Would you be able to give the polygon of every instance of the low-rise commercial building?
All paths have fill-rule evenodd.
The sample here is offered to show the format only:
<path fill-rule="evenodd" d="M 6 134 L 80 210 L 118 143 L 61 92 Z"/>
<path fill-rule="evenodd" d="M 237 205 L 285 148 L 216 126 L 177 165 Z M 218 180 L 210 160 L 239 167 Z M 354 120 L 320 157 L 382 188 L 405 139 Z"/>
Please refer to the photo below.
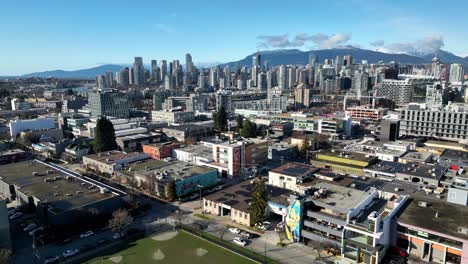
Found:
<path fill-rule="evenodd" d="M 377 161 L 377 157 L 354 152 L 337 151 L 333 151 L 327 152 L 321 152 L 317 154 L 310 161 L 311 165 L 321 168 L 327 168 L 331 169 L 335 172 L 339 173 L 343 173 L 360 176 L 364 174 L 363 169 Z"/>
<path fill-rule="evenodd" d="M 142 151 L 147 154 L 153 159 L 157 160 L 161 160 L 165 158 L 171 157 L 173 148 L 174 149 L 180 148 L 180 144 L 176 142 L 163 142 L 159 143 L 149 144 L 144 144 L 142 147 Z"/>
<path fill-rule="evenodd" d="M 13 139 L 22 132 L 27 130 L 29 131 L 44 130 L 51 129 L 56 127 L 56 120 L 53 118 L 35 118 L 37 119 L 19 120 L 12 120 L 9 122 L 10 134 L 11 138 Z"/>
<path fill-rule="evenodd" d="M 29 159 L 30 157 L 30 155 L 26 152 L 19 149 L 14 149 L 10 150 L 0 151 L 0 165 L 24 161 Z"/>
<path fill-rule="evenodd" d="M 299 193 L 304 194 L 306 190 L 302 184 L 312 179 L 315 173 L 320 170 L 310 165 L 299 163 L 294 162 L 290 162 L 283 165 L 279 167 L 269 171 L 268 180 L 268 184 L 274 186 L 290 190 Z"/>
<path fill-rule="evenodd" d="M 134 178 L 139 185 L 155 184 L 154 189 L 158 196 L 167 197 L 168 190 L 168 186 L 171 182 L 175 182 L 175 190 L 177 198 L 200 190 L 201 189 L 216 185 L 219 180 L 217 176 L 217 171 L 214 169 L 202 166 L 198 166 L 190 163 L 176 161 L 171 163 L 161 161 L 161 163 L 151 167 L 145 166 L 145 170 L 139 170 L 134 173 Z M 144 165 L 139 164 L 139 168 Z"/>
<path fill-rule="evenodd" d="M 443 201 L 430 199 L 426 197 L 414 197 L 411 202 L 398 218 L 398 235 L 397 246 L 411 255 L 411 256 L 429 263 L 466 263 L 468 259 L 468 227 L 466 219 L 468 219 L 468 206 L 449 203 Z"/>
<path fill-rule="evenodd" d="M 194 120 L 194 112 L 192 111 L 152 111 L 151 114 L 152 121 L 159 122 L 164 122 L 173 124 L 177 124 L 190 122 Z"/>
<path fill-rule="evenodd" d="M 142 149 L 142 145 L 147 144 L 155 143 L 161 141 L 161 133 L 156 133 L 152 132 L 152 133 L 139 134 L 117 137 L 116 140 L 117 145 L 119 146 L 121 150 L 129 152 L 134 151 L 141 151 Z"/>
<path fill-rule="evenodd" d="M 140 153 L 136 152 L 128 153 L 114 150 L 112 151 L 103 152 L 84 156 L 82 162 L 82 166 L 87 169 L 95 171 L 101 173 L 105 173 L 111 175 L 117 170 L 119 170 L 131 163 L 147 159 L 149 158 L 149 155 L 145 153 Z"/>
<path fill-rule="evenodd" d="M 16 201 L 25 210 L 35 212 L 40 224 L 53 229 L 63 230 L 75 225 L 83 226 L 88 224 L 92 225 L 98 218 L 107 217 L 123 205 L 123 201 L 126 197 L 125 193 L 104 184 L 68 174 L 44 163 L 36 160 L 32 160 L 6 165 L 0 166 L 0 195 Z M 89 212 L 98 212 L 96 215 Z"/>
<path fill-rule="evenodd" d="M 192 142 L 194 143 L 198 141 L 204 140 L 204 139 L 213 135 L 213 129 L 210 127 L 195 125 L 190 125 L 171 126 L 163 128 L 163 132 L 165 133 L 168 138 L 173 138 L 180 142 Z"/>

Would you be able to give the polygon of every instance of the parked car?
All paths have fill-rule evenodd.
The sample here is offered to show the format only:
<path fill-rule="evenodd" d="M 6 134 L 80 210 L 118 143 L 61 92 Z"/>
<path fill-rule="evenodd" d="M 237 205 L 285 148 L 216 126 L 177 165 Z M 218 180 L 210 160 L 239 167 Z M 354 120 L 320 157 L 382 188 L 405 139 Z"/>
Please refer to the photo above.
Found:
<path fill-rule="evenodd" d="M 18 212 L 17 210 L 13 208 L 9 208 L 8 211 L 8 216 L 12 216 L 14 214 Z"/>
<path fill-rule="evenodd" d="M 215 186 L 217 187 L 213 188 L 213 190 L 218 191 L 223 189 L 223 186 L 222 185 L 218 185 L 220 186 Z"/>
<path fill-rule="evenodd" d="M 44 231 L 44 227 L 40 227 L 42 226 L 38 227 L 32 230 L 28 233 L 30 237 L 31 236 L 32 236 L 36 234 L 36 233 L 40 231 Z"/>
<path fill-rule="evenodd" d="M 77 249 L 70 249 L 65 251 L 64 251 L 62 255 L 66 258 L 71 257 L 77 254 L 78 254 L 79 250 Z"/>
<path fill-rule="evenodd" d="M 247 238 L 251 238 L 251 234 L 249 232 L 243 231 L 240 233 L 241 236 Z"/>
<path fill-rule="evenodd" d="M 15 219 L 19 218 L 23 216 L 23 213 L 19 212 L 17 212 L 13 214 L 8 218 L 12 220 Z"/>
<path fill-rule="evenodd" d="M 122 234 L 118 233 L 115 233 L 113 236 L 114 240 L 115 238 L 116 240 L 121 238 L 122 236 L 123 238 Z"/>
<path fill-rule="evenodd" d="M 233 241 L 235 243 L 241 246 L 246 246 L 247 244 L 247 240 L 243 239 L 239 237 L 235 237 Z"/>
<path fill-rule="evenodd" d="M 94 232 L 90 230 L 88 231 L 87 231 L 83 233 L 80 234 L 80 238 L 86 238 L 91 236 L 94 235 Z"/>
<path fill-rule="evenodd" d="M 58 263 L 60 259 L 59 256 L 51 256 L 53 257 L 49 257 L 45 258 L 44 264 L 49 264 Z"/>
<path fill-rule="evenodd" d="M 37 226 L 35 223 L 30 223 L 30 224 L 26 226 L 23 230 L 23 231 L 28 232 L 38 227 Z"/>
<path fill-rule="evenodd" d="M 234 234 L 240 234 L 241 232 L 241 230 L 237 228 L 231 227 L 233 228 L 229 228 L 229 231 Z"/>

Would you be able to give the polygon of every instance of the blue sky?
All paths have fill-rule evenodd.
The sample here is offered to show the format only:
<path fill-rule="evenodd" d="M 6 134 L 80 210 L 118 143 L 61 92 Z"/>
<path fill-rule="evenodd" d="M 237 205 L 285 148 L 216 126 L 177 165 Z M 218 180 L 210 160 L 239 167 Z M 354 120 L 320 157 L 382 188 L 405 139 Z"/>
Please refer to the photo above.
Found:
<path fill-rule="evenodd" d="M 264 49 L 287 48 L 298 48 L 303 50 L 350 45 L 387 52 L 416 53 L 428 53 L 439 47 L 461 56 L 468 56 L 466 12 L 468 5 L 467 0 L 427 1 L 334 0 L 252 1 L 197 0 L 193 1 L 179 0 L 173 1 L 145 0 L 133 1 L 81 0 L 77 1 L 35 0 L 23 1 L 3 1 L 0 5 L 0 75 L 14 75 L 37 71 L 61 69 L 70 70 L 96 66 L 107 63 L 131 63 L 134 56 L 143 56 L 146 63 L 151 59 L 183 59 L 185 53 L 190 52 L 195 63 L 222 62 L 240 59 L 253 52 L 260 46 Z"/>

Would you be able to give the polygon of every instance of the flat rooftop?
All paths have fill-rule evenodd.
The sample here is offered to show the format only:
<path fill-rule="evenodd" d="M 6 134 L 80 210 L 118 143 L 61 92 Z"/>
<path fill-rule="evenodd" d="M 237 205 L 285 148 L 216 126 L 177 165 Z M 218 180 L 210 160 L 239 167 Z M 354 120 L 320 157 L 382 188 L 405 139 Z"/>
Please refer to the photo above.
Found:
<path fill-rule="evenodd" d="M 378 161 L 377 163 L 370 165 L 366 168 L 364 169 L 367 170 L 381 172 L 389 173 L 394 174 L 403 170 L 405 164 L 400 163 L 396 162 L 386 161 Z"/>
<path fill-rule="evenodd" d="M 355 207 L 370 195 L 370 193 L 363 191 L 324 182 L 321 182 L 312 187 L 317 190 L 320 189 L 327 189 L 326 195 L 319 198 L 308 197 L 308 201 L 309 199 L 318 205 L 326 205 L 341 209 L 343 211 L 348 211 Z"/>
<path fill-rule="evenodd" d="M 290 162 L 272 170 L 270 171 L 272 172 L 281 174 L 293 177 L 299 177 L 317 172 L 319 169 L 310 165 L 294 162 Z"/>
<path fill-rule="evenodd" d="M 468 227 L 467 218 L 468 220 L 468 207 L 460 205 L 454 204 L 439 200 L 434 200 L 426 198 L 415 197 L 402 213 L 398 220 L 399 223 L 405 224 L 437 232 L 455 237 L 466 240 L 468 240 L 468 235 L 458 233 L 458 227 Z M 427 202 L 427 207 L 422 207 L 417 203 L 421 202 Z"/>
<path fill-rule="evenodd" d="M 425 161 L 432 157 L 432 153 L 428 152 L 409 152 L 402 157 L 404 159 L 405 159 L 417 161 Z"/>
<path fill-rule="evenodd" d="M 355 152 L 345 151 L 336 150 L 335 152 L 331 151 L 318 153 L 316 154 L 327 156 L 336 157 L 346 159 L 354 160 L 359 161 L 368 162 L 373 159 L 375 159 L 375 157 L 366 157 L 366 154 L 359 153 Z"/>
<path fill-rule="evenodd" d="M 95 185 L 85 182 L 78 178 L 73 177 L 66 179 L 67 175 L 35 160 L 31 160 L 7 165 L 0 166 L 0 179 L 10 185 L 15 185 L 18 190 L 26 195 L 35 197 L 43 203 L 48 202 L 52 207 L 53 212 L 59 213 L 71 210 L 96 202 L 116 196 L 111 193 L 100 193 L 100 188 Z M 58 177 L 54 181 L 45 183 L 44 179 Z M 32 176 L 36 172 L 36 176 Z M 87 189 L 92 186 L 93 188 Z"/>
<path fill-rule="evenodd" d="M 153 176 L 160 174 L 164 174 L 167 180 L 171 179 L 176 180 L 180 180 L 192 177 L 193 176 L 207 173 L 211 171 L 216 171 L 215 169 L 207 167 L 195 165 L 191 163 L 184 162 L 178 161 L 172 162 L 165 162 L 165 166 L 155 167 L 137 172 L 141 175 L 148 176 L 154 175 Z"/>
<path fill-rule="evenodd" d="M 398 172 L 398 173 L 415 176 L 424 178 L 435 179 L 440 179 L 444 176 L 448 169 L 444 167 L 436 164 L 437 165 L 430 165 L 415 163 L 412 162 L 404 165 L 403 169 Z"/>
<path fill-rule="evenodd" d="M 213 151 L 211 147 L 200 145 L 188 145 L 177 149 L 177 151 L 182 151 L 195 154 L 198 156 L 201 156 L 207 158 L 212 158 L 213 154 Z"/>
<path fill-rule="evenodd" d="M 25 153 L 23 150 L 17 149 L 14 149 L 10 150 L 0 151 L 0 156 L 6 156 L 18 154 Z"/>
<path fill-rule="evenodd" d="M 138 156 L 143 155 L 143 153 L 135 152 L 131 152 L 129 153 L 121 151 L 113 150 L 111 151 L 103 152 L 95 154 L 87 155 L 84 157 L 91 159 L 108 164 L 112 164 L 116 162 L 117 161 L 133 157 L 137 157 Z"/>
<path fill-rule="evenodd" d="M 163 167 L 168 165 L 170 163 L 161 160 L 147 159 L 148 160 L 139 161 L 132 163 L 129 167 L 122 170 L 119 170 L 118 173 L 122 173 L 128 176 L 132 175 L 136 172 L 146 171 L 155 169 Z"/>
<path fill-rule="evenodd" d="M 448 149 L 446 149 L 440 156 L 441 158 L 450 159 L 461 160 L 468 161 L 468 152 L 456 150 Z"/>

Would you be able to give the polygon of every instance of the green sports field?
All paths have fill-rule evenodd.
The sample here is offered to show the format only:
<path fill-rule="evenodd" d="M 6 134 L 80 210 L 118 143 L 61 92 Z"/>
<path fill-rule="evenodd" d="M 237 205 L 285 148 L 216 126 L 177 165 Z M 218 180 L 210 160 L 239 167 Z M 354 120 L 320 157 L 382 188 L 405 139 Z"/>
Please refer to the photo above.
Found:
<path fill-rule="evenodd" d="M 98 257 L 85 263 L 88 264 L 113 264 L 117 263 L 124 264 L 137 264 L 156 263 L 179 264 L 183 263 L 218 264 L 252 264 L 253 262 L 240 256 L 208 242 L 193 236 L 185 232 L 181 231 L 176 235 L 168 238 L 168 240 L 163 241 L 150 238 L 146 238 L 138 240 L 129 244 L 127 248 L 119 252 L 108 255 Z"/>

